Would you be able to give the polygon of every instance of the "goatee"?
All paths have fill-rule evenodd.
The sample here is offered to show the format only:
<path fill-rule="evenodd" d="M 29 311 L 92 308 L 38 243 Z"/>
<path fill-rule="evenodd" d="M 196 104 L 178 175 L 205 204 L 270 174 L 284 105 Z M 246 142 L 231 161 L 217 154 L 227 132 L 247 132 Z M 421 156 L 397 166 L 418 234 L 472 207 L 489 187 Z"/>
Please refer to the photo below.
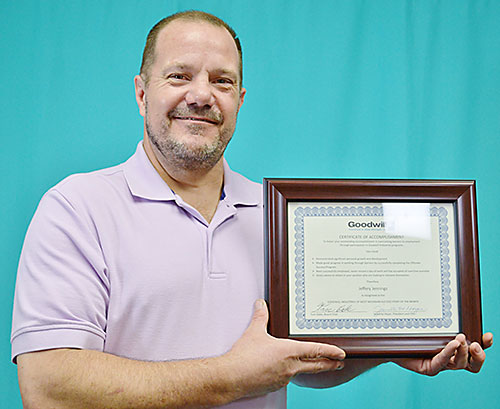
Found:
<path fill-rule="evenodd" d="M 232 130 L 223 130 L 217 134 L 213 141 L 197 146 L 190 146 L 183 142 L 178 140 L 172 132 L 166 120 L 162 124 L 159 130 L 154 130 L 150 122 L 146 102 L 146 130 L 150 141 L 169 164 L 177 168 L 190 171 L 199 170 L 208 170 L 214 167 L 221 158 L 232 136 Z M 208 111 L 203 113 L 176 109 L 167 115 L 171 119 L 173 114 L 180 116 L 202 116 L 218 123 L 223 122 L 220 114 Z M 201 139 L 206 129 L 206 125 L 200 124 L 190 124 L 185 128 L 193 135 L 198 135 Z"/>

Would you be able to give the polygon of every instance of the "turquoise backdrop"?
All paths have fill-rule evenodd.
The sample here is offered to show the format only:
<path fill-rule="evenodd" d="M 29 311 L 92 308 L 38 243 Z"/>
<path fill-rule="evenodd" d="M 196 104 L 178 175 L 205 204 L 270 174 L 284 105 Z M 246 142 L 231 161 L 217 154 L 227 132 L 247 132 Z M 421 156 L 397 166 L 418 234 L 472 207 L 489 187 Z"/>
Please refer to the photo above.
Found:
<path fill-rule="evenodd" d="M 477 179 L 484 328 L 499 333 L 500 253 L 498 249 L 500 182 L 500 2 L 479 0 L 418 1 L 388 0 L 356 1 L 236 1 L 224 0 L 178 1 L 2 0 L 0 34 L 2 94 L 0 168 L 2 179 L 0 242 L 2 251 L 0 302 L 0 407 L 21 408 L 15 367 L 10 361 L 10 325 L 17 262 L 25 232 L 42 193 L 67 175 L 117 164 L 131 155 L 142 135 L 142 121 L 135 104 L 132 79 L 138 70 L 146 33 L 157 20 L 173 12 L 193 8 L 212 12 L 229 22 L 241 37 L 244 53 L 244 84 L 248 90 L 235 135 L 226 155 L 232 167 L 257 181 L 269 176 L 377 178 L 460 178 Z M 498 347 L 492 347 L 481 375 L 446 372 L 434 378 L 420 376 L 388 364 L 338 388 L 320 391 L 289 387 L 289 408 L 500 408 Z"/>

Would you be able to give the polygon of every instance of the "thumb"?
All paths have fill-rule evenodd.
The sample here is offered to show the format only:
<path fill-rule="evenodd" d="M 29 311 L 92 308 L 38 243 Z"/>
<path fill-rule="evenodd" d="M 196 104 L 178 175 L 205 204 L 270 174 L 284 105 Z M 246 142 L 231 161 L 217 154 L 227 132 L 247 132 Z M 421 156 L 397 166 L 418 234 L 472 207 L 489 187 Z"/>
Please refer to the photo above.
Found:
<path fill-rule="evenodd" d="M 266 303 L 263 299 L 257 299 L 254 305 L 254 311 L 250 325 L 251 326 L 255 326 L 262 327 L 265 329 L 267 328 L 268 318 L 269 318 L 268 311 Z"/>

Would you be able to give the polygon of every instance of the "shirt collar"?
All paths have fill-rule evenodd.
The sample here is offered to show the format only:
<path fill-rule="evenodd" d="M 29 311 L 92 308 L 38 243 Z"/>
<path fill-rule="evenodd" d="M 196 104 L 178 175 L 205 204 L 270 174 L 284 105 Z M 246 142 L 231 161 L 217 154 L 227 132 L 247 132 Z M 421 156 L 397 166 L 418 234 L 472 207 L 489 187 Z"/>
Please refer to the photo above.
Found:
<path fill-rule="evenodd" d="M 138 145 L 135 154 L 124 163 L 124 172 L 127 183 L 131 192 L 134 196 L 149 200 L 166 201 L 175 201 L 175 195 L 168 185 L 162 178 L 151 163 L 144 150 L 142 140 Z M 234 205 L 256 206 L 261 203 L 262 190 L 261 185 L 250 181 L 243 176 L 231 170 L 225 159 L 223 159 L 224 179 L 224 191 L 222 199 Z"/>
<path fill-rule="evenodd" d="M 124 165 L 124 172 L 127 183 L 131 192 L 134 196 L 150 200 L 175 200 L 175 196 L 168 184 L 164 181 L 151 163 L 144 150 L 142 140 L 138 145 L 135 154 L 126 161 Z"/>

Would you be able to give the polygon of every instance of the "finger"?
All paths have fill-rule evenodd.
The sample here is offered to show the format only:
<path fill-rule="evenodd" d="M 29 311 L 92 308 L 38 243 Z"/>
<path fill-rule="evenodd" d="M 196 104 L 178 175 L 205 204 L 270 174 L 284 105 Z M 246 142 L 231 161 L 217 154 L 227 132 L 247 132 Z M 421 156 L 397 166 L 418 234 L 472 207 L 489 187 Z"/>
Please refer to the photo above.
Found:
<path fill-rule="evenodd" d="M 475 373 L 479 372 L 481 368 L 484 363 L 486 356 L 485 352 L 477 342 L 475 342 L 471 344 L 470 349 L 470 356 L 469 369 L 470 371 Z"/>
<path fill-rule="evenodd" d="M 334 371 L 343 369 L 344 363 L 340 361 L 322 358 L 323 359 L 319 359 L 301 360 L 297 362 L 297 373 L 316 373 L 330 371 Z"/>
<path fill-rule="evenodd" d="M 486 349 L 492 346 L 493 342 L 493 334 L 489 332 L 483 335 L 482 340 L 483 344 L 483 348 Z"/>
<path fill-rule="evenodd" d="M 424 370 L 427 375 L 435 375 L 445 368 L 447 368 L 450 361 L 454 356 L 456 352 L 460 345 L 460 343 L 456 338 L 447 344 L 443 350 L 436 355 L 430 362 L 430 366 Z"/>
<path fill-rule="evenodd" d="M 326 358 L 330 360 L 343 360 L 346 355 L 344 351 L 340 348 L 334 345 L 325 344 L 312 342 L 293 341 L 296 345 L 297 357 L 302 360 L 311 360 L 322 358 Z"/>
<path fill-rule="evenodd" d="M 458 334 L 455 339 L 457 341 L 461 344 L 459 346 L 457 349 L 453 361 L 452 359 L 453 365 L 453 369 L 462 369 L 468 367 L 469 352 L 469 348 L 467 344 L 466 337 L 462 334 Z"/>

